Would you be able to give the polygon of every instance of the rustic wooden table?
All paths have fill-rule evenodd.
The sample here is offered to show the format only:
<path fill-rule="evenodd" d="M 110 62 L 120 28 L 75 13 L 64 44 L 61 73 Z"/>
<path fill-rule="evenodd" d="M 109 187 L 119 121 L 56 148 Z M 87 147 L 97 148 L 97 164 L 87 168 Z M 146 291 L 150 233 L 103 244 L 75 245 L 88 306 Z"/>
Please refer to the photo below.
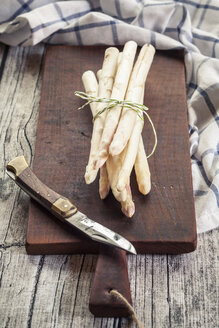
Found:
<path fill-rule="evenodd" d="M 9 328 L 22 327 L 40 327 L 44 328 L 55 327 L 87 327 L 111 328 L 127 327 L 127 320 L 116 318 L 94 318 L 88 309 L 88 304 L 93 272 L 95 268 L 96 256 L 87 255 L 33 256 L 27 255 L 25 249 L 25 237 L 26 233 L 29 198 L 11 181 L 5 172 L 5 165 L 9 160 L 18 155 L 24 154 L 30 163 L 33 159 L 42 79 L 42 66 L 45 50 L 44 44 L 29 48 L 16 48 L 0 45 L 0 141 L 1 151 L 0 202 L 1 218 L 0 241 L 0 326 Z M 217 269 L 218 229 L 198 236 L 198 249 L 193 253 L 175 256 L 163 255 L 148 255 L 128 256 L 128 264 L 133 304 L 139 318 L 143 323 L 145 327 L 157 327 L 214 328 L 218 327 Z"/>

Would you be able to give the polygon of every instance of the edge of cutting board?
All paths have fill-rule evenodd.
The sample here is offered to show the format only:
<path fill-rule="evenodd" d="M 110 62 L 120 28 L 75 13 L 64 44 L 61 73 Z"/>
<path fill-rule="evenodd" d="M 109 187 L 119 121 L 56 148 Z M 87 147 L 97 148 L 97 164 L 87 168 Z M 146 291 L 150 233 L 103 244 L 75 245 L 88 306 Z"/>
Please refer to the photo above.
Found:
<path fill-rule="evenodd" d="M 163 52 L 157 52 L 146 86 L 147 103 L 151 109 L 150 113 L 158 132 L 158 148 L 149 162 L 152 172 L 152 191 L 147 197 L 143 196 L 138 193 L 136 182 L 132 176 L 134 198 L 136 203 L 137 218 L 133 217 L 132 222 L 122 216 L 117 203 L 113 199 L 111 194 L 105 202 L 97 201 L 98 189 L 97 182 L 88 186 L 84 185 L 82 169 L 85 165 L 87 159 L 89 147 L 89 136 L 91 132 L 91 115 L 84 112 L 72 112 L 73 107 L 78 108 L 82 101 L 73 96 L 73 89 L 82 91 L 81 73 L 86 70 L 99 68 L 105 47 L 81 47 L 54 46 L 48 47 L 44 65 L 42 93 L 41 97 L 36 146 L 33 169 L 40 179 L 52 188 L 75 202 L 82 212 L 89 213 L 90 217 L 123 235 L 133 243 L 138 253 L 175 254 L 190 252 L 196 250 L 197 238 L 192 188 L 191 167 L 189 153 L 189 138 L 187 116 L 184 64 L 182 51 Z M 74 232 L 54 220 L 51 215 L 31 200 L 30 205 L 27 236 L 26 249 L 29 254 L 69 254 L 88 253 L 93 254 L 99 252 L 98 244 L 82 237 L 80 233 Z M 170 163 L 175 163 L 170 169 L 179 175 L 179 184 L 173 173 L 166 176 L 165 168 Z M 153 136 L 147 134 L 144 129 L 144 138 L 147 138 L 150 148 L 153 143 Z M 177 212 L 183 213 L 185 222 L 178 221 Z M 174 145 L 170 142 L 173 132 L 178 134 L 178 139 L 174 140 Z M 132 234 L 132 224 L 139 234 L 137 240 Z M 163 218 L 156 219 L 156 210 L 162 210 Z M 148 230 L 153 238 L 148 237 L 147 242 L 143 239 Z M 180 160 L 184 161 L 180 172 L 175 161 L 180 165 Z M 162 108 L 171 111 L 166 113 L 165 122 Z M 72 175 L 73 184 L 69 185 L 68 177 Z M 155 209 L 151 204 L 153 200 L 157 204 Z M 72 143 L 72 147 L 67 146 L 69 139 Z M 163 171 L 158 165 L 159 161 L 163 167 Z M 168 95 L 174 95 L 167 99 L 164 94 Z M 187 185 L 183 186 L 183 177 Z M 175 202 L 179 208 L 174 208 Z M 158 90 L 159 97 L 155 94 Z M 68 163 L 73 166 L 69 168 Z M 79 190 L 83 193 L 82 197 Z M 173 220 L 166 223 L 169 219 Z"/>

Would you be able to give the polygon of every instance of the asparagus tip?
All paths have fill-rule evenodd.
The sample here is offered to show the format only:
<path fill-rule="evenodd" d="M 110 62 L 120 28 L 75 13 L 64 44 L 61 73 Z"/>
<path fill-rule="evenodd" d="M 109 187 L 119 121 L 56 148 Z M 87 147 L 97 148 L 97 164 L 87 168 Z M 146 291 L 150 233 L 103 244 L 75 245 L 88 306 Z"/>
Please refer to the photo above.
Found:
<path fill-rule="evenodd" d="M 144 195 L 146 195 L 150 192 L 151 188 L 151 184 L 149 180 L 149 182 L 147 181 L 143 182 L 142 181 L 139 185 L 139 191 Z"/>
<path fill-rule="evenodd" d="M 108 196 L 110 188 L 109 187 L 109 186 L 103 189 L 104 190 L 99 190 L 99 194 L 101 199 L 103 200 L 104 199 Z"/>
<path fill-rule="evenodd" d="M 126 216 L 130 218 L 134 215 L 135 211 L 135 207 L 134 203 L 131 204 L 127 206 L 123 207 L 122 206 L 122 211 Z"/>
<path fill-rule="evenodd" d="M 97 175 L 97 170 L 93 170 L 89 171 L 91 170 L 87 171 L 86 169 L 86 172 L 84 176 L 86 184 L 88 184 L 92 183 L 95 179 Z"/>
<path fill-rule="evenodd" d="M 108 158 L 103 157 L 105 158 L 99 158 L 95 161 L 94 165 L 95 169 L 98 169 L 102 167 L 105 163 L 107 159 Z"/>

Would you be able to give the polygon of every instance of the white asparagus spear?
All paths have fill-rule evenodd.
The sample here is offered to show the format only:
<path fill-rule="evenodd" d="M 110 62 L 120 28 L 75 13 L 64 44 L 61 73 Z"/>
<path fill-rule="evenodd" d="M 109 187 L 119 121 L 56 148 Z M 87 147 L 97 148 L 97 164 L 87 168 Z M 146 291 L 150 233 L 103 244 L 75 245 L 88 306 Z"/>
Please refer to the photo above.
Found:
<path fill-rule="evenodd" d="M 135 170 L 138 187 L 140 192 L 145 195 L 149 193 L 151 188 L 150 170 L 149 169 L 147 158 L 144 147 L 141 131 L 143 127 L 142 120 L 137 116 L 135 125 L 128 143 L 126 147 L 127 149 L 126 153 L 120 173 L 117 186 L 118 190 L 122 189 L 128 180 L 132 170 L 134 164 Z M 143 105 L 144 94 L 144 90 L 143 88 L 141 97 L 138 102 Z M 136 148 L 135 146 L 138 138 L 139 138 L 137 152 L 135 152 Z"/>
<path fill-rule="evenodd" d="M 151 189 L 151 177 L 148 162 L 143 142 L 142 136 L 141 135 L 139 142 L 138 150 L 135 162 L 135 172 L 139 190 L 141 193 L 145 195 L 149 193 Z"/>
<path fill-rule="evenodd" d="M 106 167 L 106 163 L 104 163 L 104 164 L 100 169 L 99 188 L 99 194 L 101 199 L 105 199 L 108 195 L 110 190 L 110 186 L 107 169 Z M 115 197 L 115 194 L 118 201 L 123 201 L 124 205 L 124 214 L 129 213 L 133 210 L 132 209 L 131 205 L 129 206 L 130 207 L 126 206 L 126 202 L 125 200 L 127 197 L 127 191 L 125 190 L 121 192 L 117 193 L 117 192 L 114 187 L 113 190 L 114 195 Z M 118 54 L 117 63 L 117 69 L 120 62 L 122 53 L 121 52 Z M 97 72 L 97 77 L 99 81 L 100 79 L 100 78 L 102 70 L 100 68 Z M 115 185 L 117 180 L 115 178 L 115 174 L 114 176 L 114 185 Z M 115 157 L 113 160 L 116 161 Z M 94 83 L 93 86 L 94 87 L 95 87 Z M 118 174 L 117 177 L 118 179 Z"/>
<path fill-rule="evenodd" d="M 129 178 L 135 162 L 137 154 L 139 142 L 143 126 L 143 121 L 138 117 L 136 121 L 135 125 L 130 138 L 126 147 L 127 148 L 126 153 L 126 155 L 122 164 L 122 165 L 118 179 L 117 186 L 118 191 L 122 191 L 125 187 Z"/>
<path fill-rule="evenodd" d="M 102 70 L 100 69 L 97 71 L 97 75 L 96 73 L 98 81 L 100 80 L 100 78 Z"/>
<path fill-rule="evenodd" d="M 132 69 L 137 48 L 137 44 L 133 41 L 129 41 L 124 46 L 122 54 L 119 54 L 118 61 L 118 67 L 112 91 L 111 98 L 113 99 L 124 100 L 125 95 L 129 81 Z M 108 155 L 108 149 L 111 141 L 112 141 L 114 133 L 118 124 L 121 112 L 121 106 L 116 106 L 110 109 L 107 113 L 105 121 L 104 128 L 100 143 L 98 157 L 94 167 L 98 168 L 101 167 L 107 159 Z"/>
<path fill-rule="evenodd" d="M 144 45 L 141 50 L 131 75 L 128 88 L 125 99 L 134 102 L 138 102 L 141 96 L 142 92 L 142 88 L 144 85 L 154 56 L 155 50 L 152 45 Z M 127 143 L 130 137 L 135 124 L 136 119 L 137 115 L 132 109 L 123 108 L 122 112 L 117 129 L 109 148 L 109 153 L 113 156 L 117 155 L 123 150 Z"/>
<path fill-rule="evenodd" d="M 112 186 L 112 191 L 114 195 L 114 196 L 121 204 L 125 203 L 122 206 L 124 214 L 128 213 L 128 210 L 126 205 L 127 191 L 129 189 L 126 189 L 122 192 L 118 192 L 115 188 L 117 181 L 119 173 L 119 169 L 122 165 L 117 163 L 121 163 L 121 159 L 119 157 L 115 156 L 113 158 L 111 157 L 107 163 L 109 172 L 110 172 L 110 178 Z M 107 190 L 108 186 L 110 186 L 109 180 L 107 184 L 108 175 L 107 168 L 105 171 L 105 167 L 106 163 L 100 168 L 100 170 L 99 193 L 102 200 L 103 199 L 107 196 Z M 118 59 L 117 64 L 119 65 L 122 56 L 122 52 L 120 52 L 118 56 Z M 99 69 L 97 72 L 97 76 L 98 80 L 100 79 L 101 71 L 103 70 Z M 92 85 L 96 85 L 93 82 Z M 106 173 L 107 174 L 107 180 L 106 178 Z"/>
<path fill-rule="evenodd" d="M 114 195 L 117 200 L 124 203 L 122 207 L 127 208 L 126 204 L 127 192 L 127 187 L 123 192 L 119 192 L 115 189 L 118 178 L 119 172 L 124 155 L 124 154 L 119 156 L 111 157 L 108 163 L 108 170 L 110 171 L 111 175 L 110 174 L 111 179 L 112 191 Z M 96 96 L 98 87 L 98 84 L 95 75 L 92 71 L 88 71 L 83 74 L 82 79 L 83 83 L 86 93 L 91 95 Z M 109 189 L 109 180 L 107 170 L 104 165 L 100 169 L 99 190 L 100 198 L 103 199 L 108 195 Z M 91 103 L 90 105 L 93 117 L 96 113 L 96 103 Z M 97 73 L 98 80 L 100 79 L 101 69 Z M 127 209 L 123 211 L 130 212 L 131 211 Z M 132 207 L 131 210 L 132 212 Z"/>
<path fill-rule="evenodd" d="M 150 170 L 149 169 L 147 158 L 144 147 L 143 140 L 141 135 L 142 127 L 143 127 L 142 122 L 138 117 L 137 121 L 132 133 L 132 134 L 126 147 L 126 154 L 124 158 L 118 179 L 117 186 L 117 190 L 120 191 L 124 189 L 130 176 L 133 167 L 135 164 L 135 170 L 138 186 L 141 193 L 145 195 L 149 193 L 151 188 Z M 138 147 L 135 146 L 138 145 Z"/>
<path fill-rule="evenodd" d="M 147 158 L 144 147 L 142 136 L 140 136 L 138 150 L 135 162 L 135 170 L 138 187 L 140 192 L 145 195 L 149 193 L 151 188 L 150 170 L 149 169 Z M 125 201 L 121 201 L 121 209 L 122 211 L 126 216 L 131 218 L 134 215 L 135 211 L 135 205 L 132 199 L 132 196 L 130 184 L 130 175 L 128 179 L 128 181 L 126 185 L 127 195 L 127 197 Z M 118 156 L 115 156 L 111 158 L 114 158 Z M 118 193 L 118 188 L 117 191 Z"/>
<path fill-rule="evenodd" d="M 121 204 L 121 209 L 124 214 L 128 217 L 132 217 L 135 211 L 135 205 L 132 199 L 132 195 L 131 190 L 130 183 L 129 181 L 122 192 L 119 192 L 116 187 L 116 184 L 121 167 L 125 153 L 126 149 L 123 150 L 124 154 L 120 154 L 116 156 L 112 157 L 113 156 L 109 156 L 106 162 L 107 169 L 110 185 L 114 196 Z"/>
<path fill-rule="evenodd" d="M 97 80 L 95 74 L 91 71 L 85 71 L 82 76 L 82 80 L 85 90 L 85 92 L 92 96 L 96 97 L 98 92 L 98 85 Z M 107 171 L 106 166 L 104 166 L 100 168 L 99 188 L 100 199 L 104 199 L 106 198 L 108 194 L 110 189 Z M 93 117 L 95 116 L 97 112 L 97 108 L 96 103 L 92 102 L 94 103 L 90 103 L 91 112 Z"/>
<path fill-rule="evenodd" d="M 122 208 L 125 208 L 123 212 L 129 212 L 126 205 L 127 191 L 127 187 L 124 191 L 120 192 L 116 191 L 116 186 L 119 174 L 119 171 L 121 167 L 123 158 L 124 158 L 124 154 L 119 156 L 111 157 L 108 163 L 108 170 L 110 171 L 111 175 L 110 174 L 111 179 L 112 191 L 115 197 L 118 201 L 123 202 Z M 98 84 L 95 75 L 92 71 L 85 71 L 82 76 L 82 80 L 86 93 L 93 96 L 97 96 L 98 88 Z M 105 199 L 109 192 L 110 187 L 108 175 L 107 170 L 104 164 L 100 169 L 99 190 L 100 198 Z M 97 112 L 96 103 L 92 103 L 90 105 L 93 117 Z M 97 76 L 100 80 L 101 69 L 97 72 Z"/>
<path fill-rule="evenodd" d="M 118 67 L 118 66 L 121 60 L 122 53 L 121 51 L 118 55 L 117 64 L 117 69 Z M 100 69 L 99 69 L 96 74 L 97 76 L 98 82 L 100 79 L 100 78 L 102 70 Z"/>
<path fill-rule="evenodd" d="M 117 48 L 111 47 L 106 49 L 103 63 L 102 70 L 99 82 L 98 95 L 100 97 L 104 97 L 109 98 L 111 95 L 112 88 L 116 71 L 118 54 L 119 52 Z M 98 170 L 94 168 L 94 161 L 96 157 L 98 150 L 100 141 L 102 134 L 106 113 L 104 112 L 95 119 L 93 126 L 93 131 L 92 135 L 89 159 L 85 174 L 85 180 L 88 185 L 93 182 L 97 176 Z M 105 107 L 105 103 L 98 103 L 96 107 L 97 113 Z"/>
<path fill-rule="evenodd" d="M 140 136 L 139 144 L 136 158 L 135 163 L 135 170 L 139 191 L 145 195 L 150 192 L 151 186 L 150 173 L 147 158 L 144 147 L 142 136 Z M 128 182 L 126 186 L 127 193 L 127 197 L 125 201 L 121 203 L 122 207 L 121 208 L 122 211 L 126 216 L 131 218 L 134 214 L 135 210 L 135 205 L 132 199 L 132 196 L 130 184 L 130 175 L 128 179 L 127 177 Z M 144 90 L 143 92 L 139 103 L 143 104 L 144 94 Z M 111 158 L 115 158 L 117 156 L 115 156 Z M 127 147 L 126 145 L 125 150 Z"/>
<path fill-rule="evenodd" d="M 111 157 L 113 156 L 109 156 L 106 162 L 106 164 L 108 175 L 110 186 L 112 190 L 112 192 L 114 196 L 119 202 L 123 202 L 126 201 L 127 195 L 127 191 L 125 187 L 124 190 L 120 191 L 118 191 L 116 187 L 120 170 L 122 166 L 123 159 L 125 155 L 125 151 L 126 151 L 125 149 L 122 153 L 117 156 Z"/>
<path fill-rule="evenodd" d="M 87 71 L 85 71 L 82 76 L 82 80 L 84 87 L 86 93 L 94 97 L 97 97 L 98 93 L 98 83 L 95 75 L 93 71 L 89 70 Z M 95 102 L 91 103 L 90 102 L 90 106 L 93 118 L 96 115 L 97 111 L 97 107 Z"/>
<path fill-rule="evenodd" d="M 132 195 L 131 190 L 129 178 L 127 184 L 122 192 L 118 192 L 116 185 L 120 171 L 125 155 L 126 151 L 126 147 L 122 153 L 118 155 L 113 157 L 109 156 L 106 162 L 107 170 L 111 188 L 114 196 L 121 204 L 121 209 L 124 214 L 128 217 L 132 217 L 135 211 L 135 205 L 132 199 Z"/>
<path fill-rule="evenodd" d="M 118 66 L 121 60 L 122 52 L 119 52 L 117 59 L 117 68 L 118 70 Z M 96 74 L 97 76 L 98 82 L 100 79 L 100 78 L 102 70 L 100 69 L 99 69 Z"/>
<path fill-rule="evenodd" d="M 105 163 L 100 169 L 99 187 L 99 194 L 101 199 L 105 199 L 109 193 L 110 187 L 108 176 L 106 165 Z"/>
<path fill-rule="evenodd" d="M 146 154 L 143 141 L 142 134 L 140 137 L 137 154 L 134 167 L 135 169 L 136 179 L 138 184 L 138 188 L 141 193 L 145 195 L 149 193 L 151 189 L 151 178 L 150 171 Z M 144 102 L 144 91 L 143 91 L 140 102 L 138 103 L 143 104 Z"/>
<path fill-rule="evenodd" d="M 135 170 L 138 187 L 140 192 L 145 195 L 149 193 L 151 188 L 150 170 L 149 169 L 147 158 L 144 147 L 141 131 L 143 127 L 143 121 L 137 116 L 135 125 L 130 138 L 126 147 L 127 149 L 123 164 L 118 180 L 117 186 L 118 190 L 122 189 L 126 184 L 127 179 L 128 181 L 133 167 L 133 165 L 135 166 Z M 138 103 L 143 105 L 144 95 L 144 87 L 143 85 L 141 97 L 139 99 Z M 136 148 L 135 145 L 139 137 L 138 145 L 138 149 L 135 153 Z"/>
<path fill-rule="evenodd" d="M 131 187 L 130 186 L 130 182 L 129 180 L 127 186 L 126 184 L 127 196 L 126 201 L 122 202 L 121 203 L 121 209 L 124 214 L 128 217 L 130 218 L 134 215 L 135 211 L 135 205 L 132 199 Z"/>
<path fill-rule="evenodd" d="M 134 164 L 135 170 L 138 187 L 140 192 L 145 195 L 149 193 L 151 188 L 151 183 L 150 172 L 142 138 L 141 131 L 143 127 L 142 121 L 138 116 L 136 120 L 136 124 L 134 127 L 132 134 L 126 147 L 127 149 L 126 153 L 120 173 L 117 186 L 118 191 L 123 189 L 126 184 L 127 179 L 128 180 L 132 170 Z M 143 89 L 141 97 L 138 102 L 143 105 L 144 91 Z M 136 144 L 138 144 L 138 148 L 136 152 Z"/>

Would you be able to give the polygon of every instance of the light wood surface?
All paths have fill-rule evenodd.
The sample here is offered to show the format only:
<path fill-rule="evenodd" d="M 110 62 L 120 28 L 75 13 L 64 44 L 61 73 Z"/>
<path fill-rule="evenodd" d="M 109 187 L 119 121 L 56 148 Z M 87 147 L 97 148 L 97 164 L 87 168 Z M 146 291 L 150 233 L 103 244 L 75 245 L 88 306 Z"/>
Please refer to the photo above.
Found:
<path fill-rule="evenodd" d="M 96 318 L 88 311 L 88 306 L 91 284 L 97 256 L 86 255 L 32 256 L 26 254 L 25 246 L 27 215 L 29 199 L 7 176 L 5 172 L 5 165 L 11 158 L 24 153 L 30 163 L 33 158 L 39 105 L 41 86 L 41 76 L 44 46 L 40 45 L 32 48 L 10 48 L 0 45 L 0 149 L 1 153 L 0 198 L 1 221 L 0 238 L 0 326 L 10 328 L 19 327 L 57 327 L 61 328 L 68 327 L 122 328 L 128 326 L 127 319 L 105 318 Z M 139 318 L 143 323 L 145 327 L 157 328 L 170 327 L 199 327 L 214 328 L 218 326 L 218 287 L 217 278 L 218 229 L 198 236 L 198 248 L 194 253 L 172 256 L 144 255 L 128 256 L 128 264 L 133 304 Z"/>

